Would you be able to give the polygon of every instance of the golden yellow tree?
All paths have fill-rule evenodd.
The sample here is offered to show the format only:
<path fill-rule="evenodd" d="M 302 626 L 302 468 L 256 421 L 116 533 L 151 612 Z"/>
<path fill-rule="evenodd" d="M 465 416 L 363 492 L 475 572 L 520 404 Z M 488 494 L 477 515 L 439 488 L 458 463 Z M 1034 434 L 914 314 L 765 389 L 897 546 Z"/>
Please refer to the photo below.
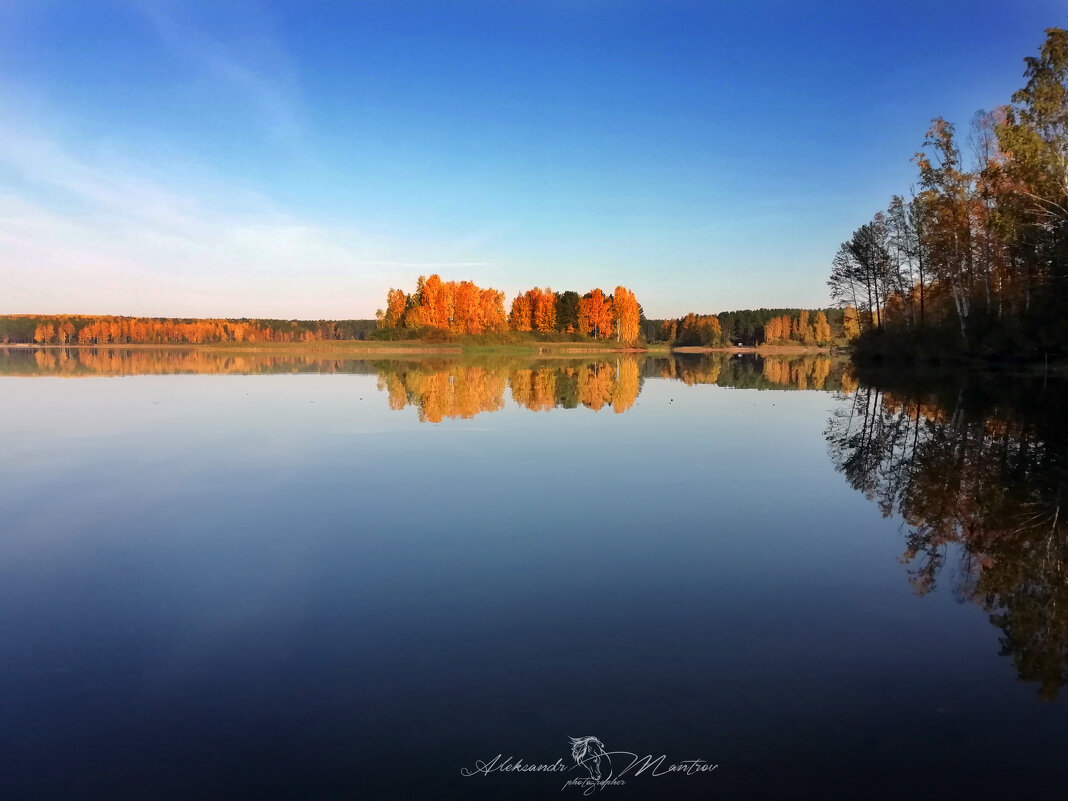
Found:
<path fill-rule="evenodd" d="M 482 289 L 480 293 L 480 315 L 483 331 L 496 333 L 504 331 L 508 328 L 507 318 L 504 309 L 504 293 L 500 291 L 491 289 Z"/>
<path fill-rule="evenodd" d="M 460 333 L 479 334 L 483 332 L 483 326 L 481 313 L 480 292 L 479 288 L 471 281 L 464 281 L 452 285 L 452 314 L 450 329 L 454 332 Z"/>
<path fill-rule="evenodd" d="M 556 322 L 556 297 L 551 289 L 540 289 L 536 288 L 528 291 L 527 296 L 530 301 L 532 313 L 532 329 L 541 333 L 549 333 L 555 330 Z"/>
<path fill-rule="evenodd" d="M 625 412 L 633 406 L 640 392 L 641 384 L 640 368 L 636 358 L 623 358 L 618 364 L 617 371 L 618 377 L 613 391 L 612 404 L 613 411 L 618 414 Z"/>
<path fill-rule="evenodd" d="M 816 315 L 813 327 L 814 338 L 817 344 L 821 345 L 825 345 L 830 343 L 832 339 L 831 329 L 825 313 L 819 310 Z"/>
<path fill-rule="evenodd" d="M 639 305 L 633 292 L 622 286 L 617 286 L 613 294 L 613 313 L 616 323 L 618 340 L 628 345 L 634 345 L 638 341 L 640 329 L 640 312 Z"/>
<path fill-rule="evenodd" d="M 532 331 L 532 311 L 530 298 L 526 293 L 521 293 L 513 300 L 508 321 L 510 329 L 516 331 Z"/>
<path fill-rule="evenodd" d="M 847 339 L 853 339 L 860 335 L 860 329 L 859 316 L 856 309 L 851 306 L 846 306 L 843 312 L 843 324 L 844 334 Z"/>
<path fill-rule="evenodd" d="M 436 273 L 427 278 L 420 294 L 421 320 L 422 325 L 440 329 L 445 329 L 449 328 L 451 313 L 451 300 L 449 288 L 443 283 Z"/>
<path fill-rule="evenodd" d="M 613 317 L 613 306 L 611 298 L 606 297 L 598 287 L 589 293 L 580 300 L 579 309 L 579 331 L 584 334 L 608 339 L 614 332 Z"/>
<path fill-rule="evenodd" d="M 401 289 L 390 289 L 387 294 L 387 305 L 382 325 L 387 328 L 398 328 L 401 324 L 407 302 L 407 296 Z"/>

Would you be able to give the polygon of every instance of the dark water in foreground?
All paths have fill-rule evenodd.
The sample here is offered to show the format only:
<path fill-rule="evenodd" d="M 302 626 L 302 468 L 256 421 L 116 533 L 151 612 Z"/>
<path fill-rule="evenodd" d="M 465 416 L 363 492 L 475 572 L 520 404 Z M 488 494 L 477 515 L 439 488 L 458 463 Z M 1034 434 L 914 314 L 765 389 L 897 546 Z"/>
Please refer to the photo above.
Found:
<path fill-rule="evenodd" d="M 1063 382 L 1010 376 L 913 379 L 855 375 L 827 359 L 650 359 L 347 361 L 167 351 L 22 351 L 0 357 L 0 799 L 581 798 L 582 789 L 564 784 L 600 771 L 603 798 L 1057 798 L 1068 780 L 1068 560 L 1064 516 L 1068 435 Z M 462 774 L 498 756 L 562 770 Z M 666 758 L 639 775 L 625 752 Z M 719 766 L 711 772 L 667 771 L 688 759 Z M 593 736 L 604 746 L 588 743 L 577 766 L 569 739 Z"/>

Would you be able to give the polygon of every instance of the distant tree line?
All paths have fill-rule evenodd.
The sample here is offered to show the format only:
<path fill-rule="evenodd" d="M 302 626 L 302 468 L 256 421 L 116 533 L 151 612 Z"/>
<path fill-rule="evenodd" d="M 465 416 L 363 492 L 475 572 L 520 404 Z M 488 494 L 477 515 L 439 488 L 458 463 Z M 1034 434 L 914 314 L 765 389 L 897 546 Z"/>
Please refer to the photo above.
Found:
<path fill-rule="evenodd" d="M 724 312 L 714 315 L 699 315 L 691 313 L 682 318 L 648 320 L 644 325 L 645 338 L 650 342 L 663 342 L 679 346 L 725 347 L 734 345 L 753 346 L 768 344 L 827 345 L 842 342 L 859 332 L 855 309 L 832 308 L 811 310 L 799 309 L 763 309 Z"/>
<path fill-rule="evenodd" d="M 633 292 L 620 285 L 608 296 L 598 287 L 582 295 L 574 291 L 555 292 L 550 289 L 535 288 L 518 293 L 505 313 L 504 293 L 494 289 L 482 288 L 470 281 L 443 281 L 437 274 L 427 277 L 419 276 L 414 292 L 406 293 L 400 289 L 390 289 L 387 294 L 386 308 L 377 312 L 378 328 L 374 336 L 379 339 L 439 339 L 449 335 L 484 335 L 510 332 L 535 334 L 550 337 L 610 339 L 629 345 L 639 344 L 643 339 L 643 311 Z"/>
<path fill-rule="evenodd" d="M 327 340 L 368 339 L 377 326 L 375 320 L 307 321 L 302 320 L 244 319 L 148 318 L 142 317 L 60 315 L 0 315 L 0 343 L 21 343 L 47 345 L 166 344 L 197 344 L 227 342 L 303 342 Z"/>
<path fill-rule="evenodd" d="M 1068 341 L 1068 319 L 1062 307 L 1068 285 L 1068 30 L 1050 27 L 1038 56 L 1025 58 L 1027 84 L 1012 96 L 1010 105 L 974 115 L 967 143 L 970 156 L 966 163 L 952 123 L 936 117 L 913 161 L 918 168 L 918 186 L 908 196 L 894 195 L 887 208 L 856 230 L 835 255 L 828 285 L 836 303 L 857 308 L 864 333 L 856 345 L 858 355 L 905 354 L 911 356 L 1034 354 L 1065 351 Z"/>

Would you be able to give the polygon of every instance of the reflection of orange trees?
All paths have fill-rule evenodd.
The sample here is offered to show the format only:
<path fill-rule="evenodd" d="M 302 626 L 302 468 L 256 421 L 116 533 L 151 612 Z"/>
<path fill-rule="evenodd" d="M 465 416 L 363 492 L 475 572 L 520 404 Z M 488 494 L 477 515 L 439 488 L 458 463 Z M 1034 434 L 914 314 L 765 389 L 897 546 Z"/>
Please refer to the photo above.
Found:
<path fill-rule="evenodd" d="M 640 368 L 636 359 L 621 359 L 618 365 L 618 377 L 612 401 L 613 411 L 618 414 L 625 412 L 633 406 L 640 392 L 641 384 Z"/>
<path fill-rule="evenodd" d="M 401 409 L 409 402 L 418 408 L 420 421 L 437 423 L 447 418 L 469 419 L 479 412 L 500 410 L 504 404 L 504 392 L 507 377 L 505 371 L 475 366 L 455 366 L 448 369 L 429 372 L 418 368 L 401 370 L 387 375 L 386 384 L 390 394 L 390 409 Z"/>
<path fill-rule="evenodd" d="M 331 363 L 313 358 L 298 358 L 278 359 L 267 356 L 243 355 L 222 356 L 201 352 L 164 353 L 149 351 L 97 350 L 77 350 L 75 356 L 81 366 L 89 372 L 102 375 L 145 374 L 156 372 L 207 373 L 235 373 L 242 374 L 262 372 L 269 369 L 275 371 L 307 369 L 330 372 Z"/>
<path fill-rule="evenodd" d="M 550 410 L 560 403 L 559 380 L 574 384 L 577 391 L 577 401 L 588 408 L 598 411 L 610 404 L 616 413 L 622 413 L 633 406 L 641 389 L 641 370 L 636 358 L 625 358 L 614 362 L 598 362 L 585 364 L 575 367 L 551 367 L 515 370 L 509 375 L 513 400 L 522 407 L 535 411 Z"/>
<path fill-rule="evenodd" d="M 400 375 L 394 372 L 379 373 L 377 386 L 379 390 L 386 390 L 388 394 L 388 400 L 389 408 L 394 411 L 404 409 L 407 404 L 407 394 L 404 382 Z"/>
<path fill-rule="evenodd" d="M 539 369 L 522 369 L 510 371 L 509 380 L 513 401 L 518 405 L 533 411 L 547 411 L 553 409 L 557 404 L 557 378 L 559 371 L 555 368 L 541 368 Z"/>
<path fill-rule="evenodd" d="M 701 384 L 716 384 L 719 380 L 723 364 L 721 357 L 715 357 L 685 362 L 669 358 L 655 360 L 655 371 L 659 378 L 672 380 L 679 380 L 689 386 Z"/>
<path fill-rule="evenodd" d="M 238 374 L 296 372 L 316 372 L 327 373 L 360 371 L 355 366 L 364 363 L 352 360 L 325 359 L 312 356 L 283 356 L 267 354 L 226 354 L 221 352 L 165 349 L 107 348 L 57 348 L 45 350 L 24 351 L 12 349 L 0 351 L 3 373 L 13 375 L 88 375 L 113 376 L 188 373 L 215 374 Z"/>
<path fill-rule="evenodd" d="M 452 382 L 453 409 L 463 418 L 469 418 L 481 411 L 496 411 L 504 407 L 504 396 L 506 381 L 499 371 L 491 371 L 481 367 L 468 367 L 461 371 Z"/>
<path fill-rule="evenodd" d="M 630 358 L 623 358 L 611 363 L 600 362 L 583 365 L 576 370 L 575 375 L 578 391 L 578 401 L 595 412 L 610 404 L 616 413 L 622 413 L 633 406 L 641 389 L 641 379 L 640 368 L 636 359 Z"/>
<path fill-rule="evenodd" d="M 723 364 L 719 359 L 694 365 L 684 364 L 679 364 L 676 369 L 676 377 L 687 385 L 692 386 L 700 384 L 716 384 L 719 380 Z"/>
<path fill-rule="evenodd" d="M 603 363 L 596 363 L 580 367 L 577 372 L 577 377 L 580 402 L 587 407 L 597 411 L 612 402 L 615 379 L 613 366 Z"/>
<path fill-rule="evenodd" d="M 859 383 L 857 378 L 851 367 L 843 370 L 840 380 L 841 391 L 847 394 L 852 394 L 858 389 Z"/>
<path fill-rule="evenodd" d="M 556 365 L 519 368 L 451 365 L 431 369 L 401 365 L 384 365 L 378 383 L 379 389 L 388 391 L 390 408 L 401 409 L 410 404 L 418 407 L 421 421 L 438 422 L 447 418 L 468 418 L 482 411 L 496 411 L 502 408 L 505 389 L 510 389 L 513 402 L 520 407 L 533 411 L 548 411 L 559 406 L 572 407 L 580 403 L 596 411 L 610 405 L 616 413 L 622 413 L 633 406 L 641 389 L 641 369 L 637 358 L 625 358 L 612 362 L 597 362 L 560 366 Z"/>
<path fill-rule="evenodd" d="M 823 355 L 809 355 L 796 358 L 728 355 L 716 353 L 698 356 L 680 356 L 666 359 L 651 357 L 647 361 L 647 371 L 663 378 L 680 380 L 688 385 L 713 384 L 728 387 L 767 389 L 803 389 L 825 391 L 841 389 L 848 392 L 855 388 L 855 380 L 848 372 L 848 363 L 842 359 L 836 359 Z"/>
<path fill-rule="evenodd" d="M 803 390 L 808 388 L 820 390 L 825 387 L 831 368 L 831 360 L 825 357 L 807 357 L 799 359 L 789 359 L 770 357 L 764 357 L 763 373 L 771 383 L 793 386 Z"/>

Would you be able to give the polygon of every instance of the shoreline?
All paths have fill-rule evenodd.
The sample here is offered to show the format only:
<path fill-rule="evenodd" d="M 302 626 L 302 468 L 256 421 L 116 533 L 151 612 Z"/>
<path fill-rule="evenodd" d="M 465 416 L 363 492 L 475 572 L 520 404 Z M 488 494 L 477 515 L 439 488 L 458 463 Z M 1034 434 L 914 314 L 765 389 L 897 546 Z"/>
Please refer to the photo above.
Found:
<path fill-rule="evenodd" d="M 797 355 L 822 353 L 832 355 L 834 348 L 829 346 L 778 345 L 760 345 L 756 346 L 711 347 L 699 346 L 683 346 L 668 349 L 673 353 L 712 353 L 790 355 Z"/>
<path fill-rule="evenodd" d="M 833 348 L 812 346 L 778 346 L 724 347 L 687 346 L 675 347 L 658 343 L 643 347 L 633 347 L 581 342 L 539 342 L 500 344 L 430 343 L 420 341 L 394 342 L 367 340 L 330 340 L 311 342 L 199 343 L 151 343 L 55 344 L 19 343 L 0 344 L 0 348 L 23 350 L 89 350 L 96 349 L 175 350 L 235 353 L 320 353 L 326 355 L 431 354 L 461 355 L 467 353 L 511 353 L 550 356 L 582 355 L 604 353 L 647 354 L 707 354 L 711 353 L 773 355 L 833 354 Z"/>
<path fill-rule="evenodd" d="M 57 344 L 17 343 L 0 344 L 1 349 L 32 351 L 79 350 L 171 350 L 232 353 L 318 354 L 328 356 L 353 356 L 387 354 L 436 354 L 459 355 L 466 353 L 495 352 L 540 355 L 667 352 L 666 348 L 639 348 L 566 342 L 548 343 L 485 344 L 406 342 L 385 342 L 362 340 L 336 340 L 311 342 L 201 343 L 151 343 Z"/>

